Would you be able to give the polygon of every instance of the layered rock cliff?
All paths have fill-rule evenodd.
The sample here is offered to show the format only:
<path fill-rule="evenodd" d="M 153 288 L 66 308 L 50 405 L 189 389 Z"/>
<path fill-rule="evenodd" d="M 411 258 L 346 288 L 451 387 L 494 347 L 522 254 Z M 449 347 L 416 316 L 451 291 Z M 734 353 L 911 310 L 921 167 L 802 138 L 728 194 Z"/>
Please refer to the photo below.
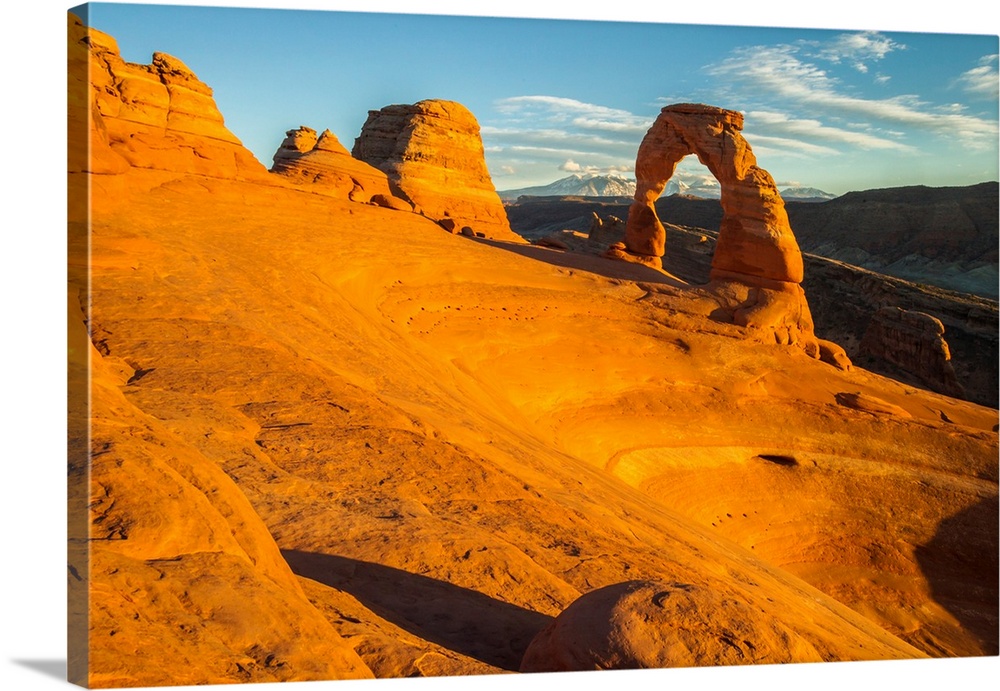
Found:
<path fill-rule="evenodd" d="M 493 185 L 485 160 L 478 122 L 470 111 L 459 103 L 441 100 L 424 100 L 412 105 L 391 105 L 370 113 L 352 150 L 354 157 L 375 167 L 387 174 L 394 192 L 412 202 L 421 213 L 435 220 L 449 219 L 456 232 L 465 226 L 490 238 L 521 241 L 510 228 L 503 205 Z"/>
<path fill-rule="evenodd" d="M 70 73 L 89 74 L 90 93 L 86 105 L 74 94 L 70 105 L 89 113 L 92 133 L 91 156 L 84 169 L 96 173 L 121 173 L 129 166 L 148 169 L 195 174 L 230 179 L 261 179 L 267 174 L 265 169 L 227 128 L 214 100 L 211 88 L 202 82 L 178 59 L 164 53 L 154 53 L 151 64 L 143 65 L 123 61 L 114 38 L 95 29 L 85 28 L 79 20 L 70 18 Z M 81 95 L 87 91 L 80 89 L 75 92 Z M 80 70 L 89 62 L 85 72 Z"/>

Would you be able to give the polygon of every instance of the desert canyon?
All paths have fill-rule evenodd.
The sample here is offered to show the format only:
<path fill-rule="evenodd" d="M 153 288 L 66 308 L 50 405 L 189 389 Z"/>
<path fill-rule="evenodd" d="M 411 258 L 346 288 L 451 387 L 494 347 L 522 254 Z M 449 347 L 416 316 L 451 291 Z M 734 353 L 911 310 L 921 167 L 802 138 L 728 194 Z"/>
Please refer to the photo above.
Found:
<path fill-rule="evenodd" d="M 148 65 L 124 62 L 113 38 L 69 16 L 69 500 L 70 679 L 89 688 L 998 655 L 997 302 L 986 298 L 961 299 L 800 250 L 784 202 L 742 135 L 742 114 L 715 106 L 681 104 L 664 108 L 637 154 L 637 196 L 622 218 L 595 217 L 589 234 L 567 229 L 536 242 L 515 230 L 489 176 L 475 116 L 460 104 L 432 99 L 405 105 L 376 104 L 350 150 L 319 122 L 288 129 L 269 170 L 228 130 L 207 86 L 178 58 L 157 52 Z M 722 221 L 706 231 L 662 221 L 656 200 L 678 160 L 694 152 L 723 185 Z M 969 359 L 991 342 L 993 377 Z"/>

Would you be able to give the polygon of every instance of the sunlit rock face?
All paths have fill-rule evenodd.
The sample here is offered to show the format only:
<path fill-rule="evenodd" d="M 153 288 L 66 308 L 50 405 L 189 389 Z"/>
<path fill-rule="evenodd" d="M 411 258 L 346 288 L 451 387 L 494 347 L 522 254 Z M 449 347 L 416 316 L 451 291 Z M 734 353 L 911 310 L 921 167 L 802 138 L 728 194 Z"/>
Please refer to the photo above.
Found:
<path fill-rule="evenodd" d="M 708 666 L 762 663 L 819 662 L 823 658 L 809 643 L 775 618 L 760 617 L 760 608 L 720 582 L 711 587 L 675 581 L 626 581 L 591 591 L 578 599 L 535 637 L 526 651 L 521 667 L 521 672 L 541 672 Z"/>
<path fill-rule="evenodd" d="M 70 76 L 88 74 L 90 84 L 90 103 L 75 106 L 89 110 L 92 136 L 89 172 L 117 174 L 130 167 L 195 174 L 232 179 L 261 179 L 267 171 L 226 127 L 209 86 L 205 84 L 180 60 L 164 53 L 153 53 L 151 65 L 124 62 L 114 38 L 70 19 Z M 86 70 L 74 69 L 74 63 L 84 62 L 88 62 Z M 79 88 L 75 94 L 87 93 Z"/>
<path fill-rule="evenodd" d="M 359 202 L 370 202 L 379 195 L 392 197 L 386 174 L 363 161 L 356 160 L 329 129 L 319 134 L 312 128 L 303 126 L 286 132 L 286 137 L 274 155 L 271 171 L 299 184 L 317 185 L 335 196 Z"/>
<path fill-rule="evenodd" d="M 467 108 L 456 102 L 431 99 L 411 105 L 390 105 L 370 113 L 352 150 L 354 157 L 374 166 L 387 174 L 394 192 L 412 202 L 418 211 L 435 220 L 453 219 L 459 228 L 466 226 L 492 239 L 521 240 L 511 229 L 501 201 L 493 185 L 486 163 L 478 122 Z"/>
<path fill-rule="evenodd" d="M 720 182 L 723 214 L 710 275 L 713 284 L 734 282 L 750 288 L 749 292 L 737 289 L 738 301 L 727 300 L 722 306 L 733 323 L 773 336 L 778 343 L 800 343 L 811 355 L 819 355 L 811 318 L 802 288 L 803 260 L 784 208 L 784 203 L 770 174 L 758 166 L 750 146 L 742 136 L 743 116 L 738 112 L 701 104 L 676 104 L 664 108 L 642 141 L 636 159 L 637 189 L 626 226 L 625 249 L 612 254 L 617 258 L 661 268 L 667 234 L 656 213 L 655 204 L 682 158 L 693 153 Z"/>

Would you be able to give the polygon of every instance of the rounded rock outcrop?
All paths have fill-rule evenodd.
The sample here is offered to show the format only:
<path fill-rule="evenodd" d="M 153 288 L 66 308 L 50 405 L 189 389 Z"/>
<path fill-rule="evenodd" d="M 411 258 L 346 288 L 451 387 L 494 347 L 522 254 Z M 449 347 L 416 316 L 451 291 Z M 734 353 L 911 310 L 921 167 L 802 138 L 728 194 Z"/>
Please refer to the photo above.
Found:
<path fill-rule="evenodd" d="M 387 176 L 382 171 L 354 158 L 331 131 L 327 130 L 319 134 L 312 128 L 302 126 L 286 132 L 286 137 L 274 155 L 271 171 L 299 184 L 316 184 L 333 195 L 359 202 L 370 202 L 377 197 L 392 198 Z M 407 203 L 406 210 L 413 210 Z M 395 200 L 401 204 L 403 200 Z"/>
<path fill-rule="evenodd" d="M 777 620 L 732 593 L 702 585 L 665 581 L 631 581 L 607 586 L 583 595 L 536 635 L 525 652 L 520 668 L 521 672 L 578 671 L 604 669 L 656 668 L 821 661 L 821 656 L 809 642 Z"/>
<path fill-rule="evenodd" d="M 473 114 L 463 104 L 430 98 L 412 105 L 390 105 L 376 111 L 371 111 L 352 150 L 353 156 L 385 173 L 394 194 L 406 199 L 435 221 L 452 218 L 459 227 L 466 225 L 490 238 L 524 242 L 522 238 L 512 231 L 502 202 L 493 185 L 486 163 L 479 125 Z"/>

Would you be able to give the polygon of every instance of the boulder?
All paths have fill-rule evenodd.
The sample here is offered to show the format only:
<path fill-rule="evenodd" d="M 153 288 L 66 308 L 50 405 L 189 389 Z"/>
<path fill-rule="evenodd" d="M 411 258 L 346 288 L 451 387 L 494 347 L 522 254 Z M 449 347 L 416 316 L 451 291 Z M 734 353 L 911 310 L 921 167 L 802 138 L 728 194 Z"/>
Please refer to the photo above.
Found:
<path fill-rule="evenodd" d="M 904 418 L 912 418 L 911 414 L 903 408 L 875 396 L 859 392 L 840 392 L 834 395 L 836 402 L 840 405 L 874 415 L 889 415 Z"/>
<path fill-rule="evenodd" d="M 329 129 L 318 135 L 312 128 L 302 126 L 286 132 L 286 138 L 274 155 L 271 171 L 299 184 L 314 184 L 339 197 L 365 203 L 374 202 L 374 198 L 392 199 L 388 178 L 382 171 L 354 158 Z M 401 208 L 390 202 L 378 204 L 392 208 Z M 406 210 L 412 210 L 412 206 L 406 203 Z"/>
<path fill-rule="evenodd" d="M 442 100 L 424 100 L 412 105 L 390 105 L 376 111 L 371 111 L 352 150 L 354 157 L 379 169 L 387 175 L 392 191 L 421 209 L 423 214 L 435 220 L 451 218 L 460 226 L 468 225 L 480 229 L 487 237 L 524 242 L 511 229 L 501 200 L 494 187 L 487 167 L 478 123 L 472 113 L 461 104 Z"/>
<path fill-rule="evenodd" d="M 822 339 L 818 339 L 819 351 L 819 359 L 824 362 L 844 371 L 849 371 L 853 369 L 853 365 L 844 348 L 838 344 L 828 340 Z"/>
<path fill-rule="evenodd" d="M 413 208 L 410 203 L 402 199 L 395 197 L 390 194 L 385 194 L 381 193 L 373 196 L 370 201 L 373 205 L 396 210 L 408 212 L 413 212 Z"/>
<path fill-rule="evenodd" d="M 588 238 L 590 241 L 606 247 L 623 240 L 625 231 L 625 222 L 621 219 L 613 215 L 609 215 L 603 218 L 595 212 L 591 213 L 591 223 L 588 232 Z"/>
<path fill-rule="evenodd" d="M 520 672 L 580 671 L 602 669 L 657 668 L 821 661 L 821 657 L 809 642 L 778 620 L 762 615 L 761 608 L 743 599 L 729 588 L 667 581 L 629 581 L 594 590 L 576 600 L 532 640 L 522 660 Z"/>

